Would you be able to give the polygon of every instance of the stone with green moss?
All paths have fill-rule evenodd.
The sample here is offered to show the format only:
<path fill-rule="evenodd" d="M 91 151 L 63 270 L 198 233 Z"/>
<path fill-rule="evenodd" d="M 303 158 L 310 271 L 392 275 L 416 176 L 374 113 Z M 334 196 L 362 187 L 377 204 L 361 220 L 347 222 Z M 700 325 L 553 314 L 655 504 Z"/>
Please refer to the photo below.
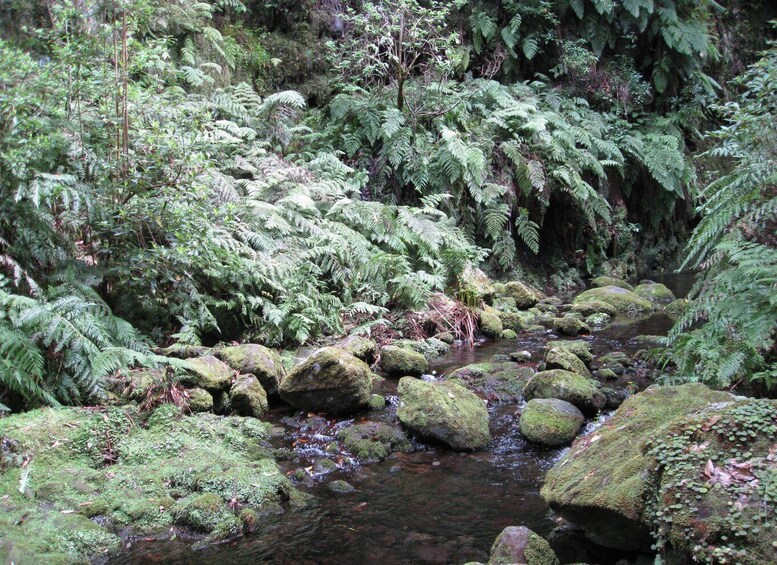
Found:
<path fill-rule="evenodd" d="M 212 392 L 226 390 L 230 387 L 232 380 L 235 375 L 235 371 L 228 365 L 212 355 L 205 356 L 188 360 L 187 376 L 182 377 L 181 382 L 184 384 L 206 389 Z"/>
<path fill-rule="evenodd" d="M 177 358 L 186 359 L 205 356 L 213 353 L 212 349 L 208 347 L 176 343 L 168 347 L 157 350 L 160 355 Z"/>
<path fill-rule="evenodd" d="M 537 399 L 557 399 L 564 400 L 576 406 L 585 414 L 593 414 L 602 409 L 606 403 L 606 396 L 598 390 L 594 381 L 575 373 L 559 369 L 553 369 L 536 373 L 524 388 L 523 395 L 526 400 Z"/>
<path fill-rule="evenodd" d="M 343 480 L 336 480 L 329 483 L 328 487 L 330 491 L 340 494 L 345 494 L 355 492 L 356 488 L 347 482 Z"/>
<path fill-rule="evenodd" d="M 231 512 L 224 500 L 219 495 L 211 493 L 195 494 L 181 500 L 175 505 L 173 512 L 174 520 L 177 525 L 188 527 L 198 532 L 208 534 L 207 541 L 222 541 L 239 536 L 242 532 L 242 524 L 235 514 Z"/>
<path fill-rule="evenodd" d="M 608 314 L 602 313 L 595 313 L 597 314 L 592 314 L 586 317 L 584 321 L 590 327 L 598 328 L 602 328 L 610 322 L 611 318 Z"/>
<path fill-rule="evenodd" d="M 547 370 L 556 369 L 561 369 L 581 375 L 588 378 L 592 376 L 590 372 L 583 361 L 568 349 L 563 347 L 554 347 L 546 351 L 545 356 L 545 366 Z"/>
<path fill-rule="evenodd" d="M 456 449 L 470 450 L 484 447 L 490 440 L 488 412 L 482 400 L 461 385 L 449 382 L 428 382 L 408 377 L 400 379 L 397 391 L 400 399 L 400 404 L 397 414 L 401 422 L 407 427 L 423 437 L 440 441 Z"/>
<path fill-rule="evenodd" d="M 667 304 L 664 308 L 664 312 L 668 315 L 675 318 L 680 316 L 683 312 L 688 306 L 690 302 L 688 299 L 683 298 L 681 299 L 677 299 Z"/>
<path fill-rule="evenodd" d="M 538 565 L 558 565 L 559 561 L 547 541 L 531 530 L 525 527 L 509 526 L 502 531 L 496 539 L 491 549 L 488 565 L 508 565 L 515 564 Z"/>
<path fill-rule="evenodd" d="M 610 286 L 614 286 L 632 291 L 634 287 L 624 280 L 616 277 L 606 276 L 595 277 L 591 282 L 591 286 L 595 288 L 600 288 Z"/>
<path fill-rule="evenodd" d="M 618 379 L 618 375 L 611 369 L 606 368 L 602 368 L 594 372 L 594 375 L 597 379 L 605 381 L 613 381 Z"/>
<path fill-rule="evenodd" d="M 187 391 L 189 396 L 189 407 L 191 411 L 195 413 L 204 412 L 209 412 L 213 410 L 214 404 L 213 396 L 207 391 L 201 388 L 194 388 Z"/>
<path fill-rule="evenodd" d="M 576 303 L 571 306 L 571 311 L 579 313 L 584 316 L 587 316 L 604 313 L 611 317 L 617 316 L 617 309 L 612 305 L 607 302 L 596 300 L 592 300 L 587 302 Z"/>
<path fill-rule="evenodd" d="M 495 339 L 500 339 L 503 329 L 504 329 L 498 311 L 490 307 L 487 306 L 479 312 L 480 323 L 479 321 L 479 330 L 482 335 Z"/>
<path fill-rule="evenodd" d="M 362 462 L 382 460 L 395 451 L 408 452 L 412 450 L 412 445 L 402 430 L 388 424 L 377 422 L 365 422 L 367 423 L 354 424 L 338 430 L 336 437 L 350 453 Z"/>
<path fill-rule="evenodd" d="M 501 403 L 518 401 L 521 397 L 524 386 L 530 380 L 534 373 L 533 368 L 518 365 L 513 362 L 504 362 L 500 363 L 480 363 L 468 365 L 457 369 L 445 377 L 446 381 L 457 383 L 491 402 L 497 402 Z"/>
<path fill-rule="evenodd" d="M 450 349 L 450 346 L 441 340 L 431 337 L 423 340 L 401 339 L 394 341 L 392 345 L 405 349 L 411 350 L 421 354 L 428 359 L 444 354 Z"/>
<path fill-rule="evenodd" d="M 461 290 L 469 294 L 478 300 L 482 300 L 488 304 L 492 303 L 496 291 L 489 277 L 480 269 L 469 265 L 463 271 L 459 276 Z"/>
<path fill-rule="evenodd" d="M 568 445 L 577 435 L 585 420 L 581 411 L 571 403 L 555 398 L 531 399 L 523 409 L 519 422 L 519 427 L 522 434 L 531 442 L 551 446 Z"/>
<path fill-rule="evenodd" d="M 519 281 L 512 281 L 505 284 L 504 295 L 515 300 L 516 306 L 521 309 L 527 309 L 538 303 L 541 298 L 540 293 L 534 289 L 526 285 Z"/>
<path fill-rule="evenodd" d="M 429 365 L 427 359 L 421 354 L 411 349 L 400 347 L 393 345 L 389 345 L 381 348 L 381 358 L 380 363 L 383 370 L 387 375 L 392 377 L 411 376 L 419 376 L 427 372 Z"/>
<path fill-rule="evenodd" d="M 148 392 L 156 383 L 161 383 L 165 378 L 165 371 L 162 369 L 143 368 L 120 372 L 116 376 L 110 377 L 107 382 L 107 388 L 112 392 L 116 394 L 119 402 L 124 403 L 135 401 L 141 401 L 145 399 Z"/>
<path fill-rule="evenodd" d="M 653 335 L 637 335 L 632 340 L 639 348 L 654 349 L 662 349 L 666 347 L 669 339 L 665 336 Z"/>
<path fill-rule="evenodd" d="M 279 384 L 285 374 L 285 370 L 279 354 L 273 350 L 257 344 L 243 344 L 234 346 L 225 347 L 217 350 L 217 356 L 240 374 L 252 374 L 257 378 L 268 396 L 277 395 Z"/>
<path fill-rule="evenodd" d="M 567 350 L 581 359 L 584 363 L 589 364 L 593 360 L 592 347 L 589 342 L 582 340 L 547 340 L 545 347 L 545 351 L 556 348 L 562 348 Z"/>
<path fill-rule="evenodd" d="M 501 335 L 501 339 L 506 340 L 513 340 L 517 339 L 518 336 L 516 332 L 510 329 L 506 329 L 505 331 L 504 329 Z"/>
<path fill-rule="evenodd" d="M 338 343 L 336 346 L 349 352 L 356 357 L 370 365 L 374 363 L 377 357 L 378 351 L 378 346 L 373 340 L 359 335 L 350 335 Z"/>
<path fill-rule="evenodd" d="M 234 417 L 223 418 L 206 413 L 183 417 L 174 405 L 162 405 L 143 423 L 142 415 L 131 407 L 96 410 L 72 408 L 41 409 L 0 419 L 0 440 L 4 453 L 12 451 L 21 457 L 2 457 L 0 481 L 0 517 L 0 562 L 33 563 L 83 563 L 98 559 L 119 547 L 118 531 L 123 535 L 166 536 L 177 522 L 183 502 L 212 493 L 224 505 L 233 499 L 242 507 L 261 509 L 293 497 L 294 491 L 264 445 L 271 427 L 253 419 Z M 200 532 L 203 536 L 231 531 L 231 526 L 225 530 Z"/>
<path fill-rule="evenodd" d="M 371 410 L 382 410 L 386 405 L 386 401 L 385 397 L 379 394 L 371 394 L 368 404 Z"/>
<path fill-rule="evenodd" d="M 366 406 L 370 397 L 372 386 L 372 374 L 367 364 L 344 350 L 334 347 L 325 347 L 314 352 L 304 361 L 292 369 L 281 383 L 279 390 L 280 397 L 294 408 L 315 412 L 322 412 L 334 415 L 352 412 Z"/>
<path fill-rule="evenodd" d="M 524 330 L 527 324 L 527 317 L 525 312 L 521 313 L 515 312 L 515 313 L 498 310 L 495 311 L 501 322 L 504 329 L 508 329 L 517 332 Z"/>
<path fill-rule="evenodd" d="M 671 290 L 661 283 L 650 283 L 646 284 L 641 284 L 632 291 L 637 295 L 656 305 L 664 305 L 670 303 L 676 299 Z"/>
<path fill-rule="evenodd" d="M 449 345 L 453 344 L 455 340 L 455 335 L 451 332 L 444 332 L 439 334 L 435 337 L 441 341 Z"/>
<path fill-rule="evenodd" d="M 268 408 L 268 401 L 267 394 L 257 378 L 253 375 L 248 374 L 244 375 L 239 375 L 237 379 L 230 389 L 229 398 L 231 409 L 238 415 L 258 418 L 262 417 Z"/>
<path fill-rule="evenodd" d="M 667 437 L 675 423 L 715 404 L 732 400 L 731 394 L 711 390 L 700 384 L 689 384 L 678 387 L 652 387 L 627 399 L 609 420 L 597 429 L 577 440 L 569 450 L 548 473 L 541 494 L 556 512 L 571 521 L 585 527 L 587 536 L 597 544 L 624 550 L 649 550 L 654 541 L 650 534 L 653 520 L 648 502 L 656 499 L 656 459 L 648 454 L 650 442 Z M 688 450 L 696 442 L 687 442 Z"/>
<path fill-rule="evenodd" d="M 573 305 L 577 305 L 592 302 L 604 302 L 609 304 L 616 309 L 618 315 L 637 314 L 649 312 L 653 309 L 653 305 L 647 300 L 626 289 L 615 286 L 605 286 L 605 287 L 589 289 L 577 296 L 573 301 Z"/>
<path fill-rule="evenodd" d="M 554 318 L 551 323 L 552 327 L 561 334 L 569 336 L 576 336 L 590 333 L 590 329 L 586 323 L 579 319 L 569 316 L 565 316 L 560 318 Z"/>

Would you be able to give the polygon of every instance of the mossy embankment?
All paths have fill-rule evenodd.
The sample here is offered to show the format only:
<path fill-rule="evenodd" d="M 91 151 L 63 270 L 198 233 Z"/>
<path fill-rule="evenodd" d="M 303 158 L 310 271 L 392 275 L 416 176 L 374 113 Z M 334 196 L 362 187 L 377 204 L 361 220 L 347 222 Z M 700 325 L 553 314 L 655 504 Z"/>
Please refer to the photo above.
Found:
<path fill-rule="evenodd" d="M 282 473 L 264 443 L 270 426 L 253 418 L 221 417 L 210 414 L 182 416 L 174 405 L 163 405 L 144 420 L 134 408 L 79 408 L 41 409 L 0 419 L 0 531 L 4 532 L 0 545 L 0 562 L 61 564 L 86 562 L 121 548 L 122 540 L 138 535 L 161 537 L 176 535 L 214 542 L 234 538 L 254 528 L 263 513 L 283 511 L 283 504 L 302 498 Z"/>

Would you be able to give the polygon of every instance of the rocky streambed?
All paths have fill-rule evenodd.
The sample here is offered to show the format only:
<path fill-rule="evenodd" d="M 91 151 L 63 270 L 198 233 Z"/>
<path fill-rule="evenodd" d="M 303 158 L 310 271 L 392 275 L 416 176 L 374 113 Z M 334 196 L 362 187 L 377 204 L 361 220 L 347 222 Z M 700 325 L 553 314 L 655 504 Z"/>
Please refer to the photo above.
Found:
<path fill-rule="evenodd" d="M 679 559 L 689 554 L 712 561 L 731 554 L 742 562 L 768 562 L 774 535 L 763 533 L 773 521 L 777 424 L 773 402 L 737 400 L 726 394 L 690 387 L 631 395 L 650 384 L 651 370 L 643 360 L 672 324 L 671 298 L 658 287 L 642 285 L 640 294 L 593 290 L 570 306 L 553 299 L 536 305 L 533 328 L 525 320 L 524 288 L 504 285 L 483 315 L 484 331 L 503 338 L 432 355 L 439 343 L 401 343 L 382 350 L 383 378 L 376 378 L 359 358 L 372 362 L 377 350 L 364 341 L 350 340 L 340 346 L 349 356 L 321 394 L 312 392 L 341 354 L 330 350 L 297 361 L 287 377 L 278 377 L 281 358 L 259 347 L 187 352 L 202 359 L 187 386 L 196 393 L 201 413 L 180 420 L 165 406 L 144 416 L 129 409 L 42 411 L 0 422 L 4 464 L 0 556 L 18 562 L 80 562 L 86 557 L 112 563 L 363 563 L 428 563 L 511 562 L 511 544 L 535 538 L 515 529 L 504 533 L 501 546 L 489 555 L 494 538 L 508 526 L 525 526 L 547 539 L 561 563 L 652 562 L 654 552 L 677 546 Z M 137 375 L 128 391 L 140 403 L 147 396 L 148 378 Z M 240 368 L 241 377 L 218 373 L 221 361 Z M 208 413 L 226 404 L 236 416 L 220 417 Z M 532 563 L 553 563 L 543 546 Z M 731 450 L 729 435 L 753 446 Z M 581 324 L 590 324 L 592 333 L 573 337 Z M 618 315 L 622 307 L 641 314 L 636 317 Z M 670 478 L 677 474 L 694 478 L 686 484 Z"/>

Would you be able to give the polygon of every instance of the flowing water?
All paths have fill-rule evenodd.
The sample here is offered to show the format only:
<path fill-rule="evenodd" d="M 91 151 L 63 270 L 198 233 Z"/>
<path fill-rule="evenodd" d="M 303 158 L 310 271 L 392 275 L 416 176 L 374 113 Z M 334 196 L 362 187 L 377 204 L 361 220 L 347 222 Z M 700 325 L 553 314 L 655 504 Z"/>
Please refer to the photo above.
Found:
<path fill-rule="evenodd" d="M 196 551 L 189 540 L 137 542 L 109 562 L 115 564 L 158 563 L 248 564 L 260 562 L 306 564 L 331 563 L 432 564 L 486 561 L 492 541 L 506 525 L 525 525 L 549 539 L 562 562 L 612 563 L 622 558 L 633 560 L 637 556 L 608 551 L 586 543 L 580 530 L 560 523 L 539 495 L 545 473 L 563 453 L 562 449 L 543 449 L 524 442 L 518 430 L 517 406 L 502 405 L 491 409 L 492 442 L 485 449 L 472 453 L 457 453 L 440 446 L 418 443 L 413 453 L 394 453 L 384 462 L 358 465 L 347 458 L 339 460 L 341 470 L 309 479 L 299 487 L 313 496 L 313 503 L 267 518 L 259 532 L 229 543 Z M 326 455 L 324 449 L 339 428 L 354 423 L 353 419 L 330 420 L 296 414 L 290 409 L 277 406 L 270 415 L 276 430 L 272 441 L 275 447 L 297 446 L 294 460 L 280 462 L 283 469 L 289 473 Z M 592 344 L 595 355 L 617 350 L 632 353 L 639 348 L 631 339 L 639 335 L 665 335 L 673 322 L 666 315 L 656 314 L 637 321 L 613 324 L 584 338 Z M 489 361 L 496 355 L 524 349 L 532 352 L 532 360 L 539 360 L 550 333 L 520 336 L 518 342 L 486 343 L 479 347 L 455 349 L 434 362 L 432 368 L 440 375 L 466 364 Z M 382 386 L 389 402 L 385 410 L 364 415 L 361 419 L 395 421 L 396 383 L 389 380 Z M 660 279 L 682 297 L 689 287 L 689 276 L 665 275 Z M 337 494 L 327 488 L 334 479 L 344 479 L 356 488 L 355 492 Z"/>

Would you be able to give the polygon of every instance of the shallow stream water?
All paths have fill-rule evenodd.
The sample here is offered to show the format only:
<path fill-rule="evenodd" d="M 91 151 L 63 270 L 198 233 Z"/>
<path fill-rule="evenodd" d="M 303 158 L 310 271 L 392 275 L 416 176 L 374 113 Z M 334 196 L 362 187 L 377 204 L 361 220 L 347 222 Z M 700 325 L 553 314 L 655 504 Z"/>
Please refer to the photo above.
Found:
<path fill-rule="evenodd" d="M 418 443 L 413 453 L 395 453 L 383 462 L 358 465 L 347 459 L 340 461 L 340 470 L 305 482 L 300 488 L 313 496 L 313 503 L 267 518 L 259 532 L 229 543 L 194 551 L 191 540 L 138 541 L 108 562 L 114 564 L 159 563 L 247 564 L 252 563 L 324 563 L 437 564 L 487 560 L 491 544 L 502 529 L 511 525 L 525 525 L 549 539 L 562 562 L 614 563 L 623 558 L 634 561 L 638 556 L 606 551 L 586 543 L 579 529 L 561 525 L 539 495 L 545 473 L 563 453 L 561 449 L 541 449 L 525 442 L 518 431 L 517 406 L 503 405 L 490 409 L 492 440 L 487 448 L 473 453 L 457 453 L 440 446 Z M 275 426 L 274 447 L 287 447 L 304 442 L 295 459 L 279 463 L 288 474 L 325 456 L 324 448 L 339 427 L 351 424 L 355 419 L 328 420 L 297 415 L 290 408 L 276 407 L 269 417 Z M 631 340 L 638 335 L 665 335 L 673 321 L 662 313 L 635 321 L 613 324 L 582 338 L 590 342 L 596 355 L 612 351 L 635 352 L 639 347 Z M 458 348 L 434 361 L 431 368 L 441 374 L 470 363 L 491 361 L 494 355 L 525 349 L 531 352 L 533 361 L 542 359 L 542 350 L 552 333 L 520 335 L 518 342 L 487 343 L 475 348 Z M 382 391 L 390 401 L 385 410 L 362 415 L 358 419 L 390 421 L 396 418 L 395 382 L 387 380 Z M 656 278 L 671 288 L 680 297 L 686 294 L 690 284 L 688 275 L 666 275 Z M 355 487 L 356 492 L 340 494 L 328 490 L 329 482 L 341 478 Z"/>

